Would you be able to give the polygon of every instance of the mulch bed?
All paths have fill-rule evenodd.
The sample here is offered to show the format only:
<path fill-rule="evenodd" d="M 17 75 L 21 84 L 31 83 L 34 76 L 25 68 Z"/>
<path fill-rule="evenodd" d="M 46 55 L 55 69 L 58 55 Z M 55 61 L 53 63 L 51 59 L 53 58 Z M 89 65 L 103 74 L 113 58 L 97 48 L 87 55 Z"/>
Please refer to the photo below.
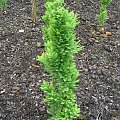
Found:
<path fill-rule="evenodd" d="M 46 75 L 42 65 L 38 63 L 35 58 L 37 54 L 41 54 L 44 50 L 44 46 L 42 37 L 41 26 L 43 25 L 42 16 L 44 13 L 44 0 L 38 0 L 38 20 L 37 24 L 33 25 L 31 17 L 31 4 L 30 0 L 25 0 L 23 3 L 19 0 L 9 0 L 7 9 L 4 13 L 0 15 L 0 120 L 45 120 L 49 117 L 46 111 L 47 107 L 43 101 L 44 94 L 39 88 L 42 81 L 46 79 Z M 119 18 L 120 2 L 119 0 L 115 0 L 108 6 L 108 10 L 109 18 L 106 24 L 105 30 L 111 32 L 111 36 L 104 38 L 99 31 L 98 22 L 97 24 L 96 16 L 99 12 L 99 1 L 95 0 L 66 0 L 66 5 L 70 7 L 70 9 L 79 14 L 80 23 L 77 28 L 77 39 L 85 48 L 77 54 L 76 58 L 77 66 L 80 72 L 79 80 L 80 80 L 79 86 L 77 90 L 76 90 L 78 106 L 81 108 L 81 113 L 85 118 L 87 120 L 95 120 L 99 114 L 104 120 L 120 120 L 120 23 Z M 77 119 L 80 120 L 80 118 Z"/>

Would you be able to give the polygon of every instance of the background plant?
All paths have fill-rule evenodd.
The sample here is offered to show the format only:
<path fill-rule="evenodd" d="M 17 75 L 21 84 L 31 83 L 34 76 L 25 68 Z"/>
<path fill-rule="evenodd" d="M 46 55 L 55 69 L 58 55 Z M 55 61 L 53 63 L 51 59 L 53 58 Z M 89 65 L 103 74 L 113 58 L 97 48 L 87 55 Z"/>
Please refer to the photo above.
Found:
<path fill-rule="evenodd" d="M 100 8 L 100 13 L 101 14 L 97 15 L 98 21 L 100 26 L 104 26 L 105 23 L 107 19 L 107 5 L 113 1 L 111 0 L 100 0 L 101 5 Z"/>
<path fill-rule="evenodd" d="M 0 0 L 0 9 L 5 9 L 7 6 L 7 0 Z"/>
<path fill-rule="evenodd" d="M 75 40 L 76 40 L 75 35 L 75 28 L 78 23 L 77 20 L 77 15 L 72 12 L 69 12 L 69 10 L 64 8 L 64 0 L 47 0 L 45 4 L 46 11 L 44 16 L 43 17 L 44 22 L 46 23 L 43 27 L 43 34 L 45 41 L 45 52 L 41 55 L 43 56 L 37 56 L 37 60 L 41 62 L 45 65 L 45 69 L 49 72 L 51 76 L 50 81 L 44 81 L 41 87 L 41 88 L 44 92 L 46 94 L 45 101 L 48 105 L 48 112 L 51 116 L 50 120 L 71 120 L 78 116 L 80 111 L 81 110 L 77 107 L 76 100 L 76 96 L 74 92 L 77 86 L 76 85 L 78 82 L 77 78 L 79 74 L 75 64 L 74 57 L 75 55 L 81 48 Z"/>

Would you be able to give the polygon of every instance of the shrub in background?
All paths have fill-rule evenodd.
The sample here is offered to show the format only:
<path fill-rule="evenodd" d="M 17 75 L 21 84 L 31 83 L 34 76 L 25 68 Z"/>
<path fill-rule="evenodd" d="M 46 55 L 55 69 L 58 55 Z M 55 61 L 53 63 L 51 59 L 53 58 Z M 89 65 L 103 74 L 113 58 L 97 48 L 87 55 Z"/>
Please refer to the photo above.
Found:
<path fill-rule="evenodd" d="M 111 0 L 100 0 L 101 5 L 100 8 L 100 14 L 98 15 L 97 16 L 99 24 L 99 25 L 103 27 L 104 26 L 107 19 L 107 5 L 113 1 Z"/>
<path fill-rule="evenodd" d="M 77 78 L 79 74 L 77 68 L 76 70 L 76 65 L 74 59 L 75 54 L 83 47 L 80 47 L 76 41 L 75 32 L 75 28 L 78 23 L 77 19 L 77 15 L 72 12 L 69 12 L 69 10 L 64 8 L 64 0 L 47 0 L 45 4 L 46 11 L 44 16 L 43 17 L 44 22 L 46 23 L 43 28 L 43 34 L 45 41 L 45 52 L 41 55 L 43 56 L 37 56 L 38 61 L 43 63 L 45 67 L 45 69 L 49 72 L 51 76 L 50 81 L 44 81 L 41 87 L 41 88 L 44 92 L 46 94 L 45 101 L 48 105 L 48 112 L 51 116 L 50 120 L 72 120 L 76 117 L 79 116 L 80 110 L 77 106 L 76 100 L 76 96 L 74 92 L 77 86 L 78 81 Z"/>
<path fill-rule="evenodd" d="M 5 9 L 7 6 L 7 0 L 0 0 L 0 9 Z"/>

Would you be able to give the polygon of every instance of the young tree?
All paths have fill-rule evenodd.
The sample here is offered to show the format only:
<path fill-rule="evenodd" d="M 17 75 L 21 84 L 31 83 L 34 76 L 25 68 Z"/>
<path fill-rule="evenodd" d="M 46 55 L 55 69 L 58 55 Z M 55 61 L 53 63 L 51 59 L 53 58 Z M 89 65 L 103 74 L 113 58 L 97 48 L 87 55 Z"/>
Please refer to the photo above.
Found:
<path fill-rule="evenodd" d="M 113 1 L 111 0 L 100 0 L 101 5 L 100 8 L 100 14 L 97 16 L 98 18 L 99 25 L 102 27 L 104 27 L 105 23 L 107 19 L 107 5 Z"/>
<path fill-rule="evenodd" d="M 44 92 L 46 94 L 45 101 L 48 105 L 48 112 L 51 116 L 50 120 L 72 120 L 79 115 L 80 111 L 80 110 L 77 106 L 76 99 L 75 90 L 77 86 L 76 86 L 78 82 L 77 78 L 79 74 L 78 69 L 77 71 L 74 58 L 75 54 L 83 47 L 80 47 L 76 41 L 75 32 L 75 28 L 78 23 L 77 19 L 77 15 L 72 12 L 69 12 L 69 9 L 65 9 L 64 6 L 64 0 L 47 0 L 45 4 L 46 11 L 44 16 L 43 17 L 45 24 L 43 28 L 43 34 L 45 41 L 45 52 L 41 55 L 43 56 L 37 56 L 37 60 L 43 63 L 45 67 L 45 69 L 49 72 L 51 76 L 50 81 L 44 81 L 41 87 L 41 88 Z"/>

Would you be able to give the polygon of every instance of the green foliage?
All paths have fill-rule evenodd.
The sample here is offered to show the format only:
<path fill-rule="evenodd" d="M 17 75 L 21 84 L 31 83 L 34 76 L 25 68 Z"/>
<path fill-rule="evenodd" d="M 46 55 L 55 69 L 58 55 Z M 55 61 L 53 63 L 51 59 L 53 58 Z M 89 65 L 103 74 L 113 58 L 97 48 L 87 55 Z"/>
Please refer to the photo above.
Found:
<path fill-rule="evenodd" d="M 0 8 L 4 8 L 3 9 L 7 7 L 7 0 L 0 0 Z"/>
<path fill-rule="evenodd" d="M 43 56 L 37 56 L 38 61 L 43 63 L 45 67 L 45 69 L 49 72 L 51 76 L 51 80 L 50 82 L 44 81 L 41 87 L 41 88 L 45 93 L 46 94 L 45 101 L 48 105 L 49 106 L 48 111 L 48 113 L 52 116 L 50 120 L 72 120 L 79 115 L 80 110 L 77 106 L 76 101 L 76 96 L 74 92 L 77 86 L 76 85 L 78 82 L 77 78 L 79 74 L 75 64 L 74 58 L 75 54 L 83 47 L 80 47 L 76 41 L 75 32 L 75 28 L 78 23 L 77 19 L 77 15 L 72 12 L 69 12 L 69 10 L 64 8 L 64 0 L 51 0 L 53 1 L 47 0 L 45 4 L 46 11 L 44 16 L 43 17 L 44 22 L 46 23 L 43 27 L 43 34 L 45 41 L 45 52 L 41 55 Z"/>
<path fill-rule="evenodd" d="M 107 19 L 107 4 L 111 3 L 113 1 L 111 0 L 101 0 L 100 13 L 101 14 L 97 15 L 98 21 L 100 25 L 100 26 L 104 26 L 105 23 Z"/>
<path fill-rule="evenodd" d="M 103 5 L 107 5 L 107 4 L 112 2 L 112 0 L 101 0 L 101 4 Z"/>
<path fill-rule="evenodd" d="M 100 9 L 100 14 L 98 16 L 98 21 L 100 26 L 104 26 L 105 23 L 107 19 L 107 11 L 106 4 L 105 6 L 101 6 Z"/>

